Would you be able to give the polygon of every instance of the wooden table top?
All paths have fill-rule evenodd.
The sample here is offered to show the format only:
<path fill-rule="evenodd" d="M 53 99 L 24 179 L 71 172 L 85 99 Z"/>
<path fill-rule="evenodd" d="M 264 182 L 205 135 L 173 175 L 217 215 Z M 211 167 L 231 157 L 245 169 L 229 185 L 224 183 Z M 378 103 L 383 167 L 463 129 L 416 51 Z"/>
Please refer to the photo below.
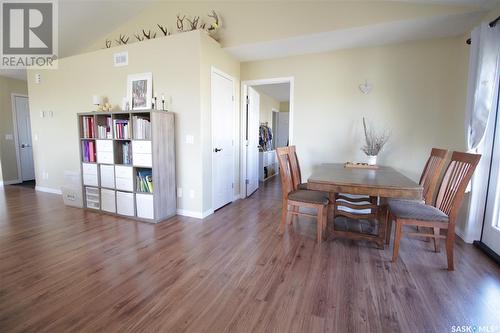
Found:
<path fill-rule="evenodd" d="M 308 189 L 340 193 L 360 194 L 390 198 L 421 199 L 423 190 L 422 186 L 390 167 L 380 166 L 376 169 L 347 168 L 342 164 L 324 164 L 317 166 L 308 180 Z"/>

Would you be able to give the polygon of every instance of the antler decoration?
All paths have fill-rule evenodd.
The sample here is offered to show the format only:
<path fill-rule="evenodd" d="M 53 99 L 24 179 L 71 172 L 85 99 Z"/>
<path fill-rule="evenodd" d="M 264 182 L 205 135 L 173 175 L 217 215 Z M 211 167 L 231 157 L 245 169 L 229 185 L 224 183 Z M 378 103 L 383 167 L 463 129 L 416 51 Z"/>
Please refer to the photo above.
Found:
<path fill-rule="evenodd" d="M 115 41 L 120 45 L 128 44 L 126 43 L 129 41 L 129 37 L 128 37 L 125 35 L 120 34 L 119 39 Z"/>
<path fill-rule="evenodd" d="M 106 48 L 110 48 L 112 44 L 112 41 L 107 39 L 106 38 L 105 44 Z"/>
<path fill-rule="evenodd" d="M 190 25 L 190 31 L 193 31 L 198 29 L 198 23 L 200 18 L 199 16 L 195 16 L 192 20 L 188 18 L 187 19 Z"/>
<path fill-rule="evenodd" d="M 165 36 L 169 36 L 170 34 L 170 32 L 169 32 L 167 27 L 166 26 L 164 27 L 159 24 L 157 24 L 157 25 L 164 35 Z"/>
<path fill-rule="evenodd" d="M 208 14 L 208 17 L 213 18 L 215 22 L 213 24 L 212 23 L 208 29 L 208 31 L 214 31 L 218 29 L 219 27 L 220 22 L 219 21 L 219 17 L 215 10 L 212 10 L 211 14 Z"/>
<path fill-rule="evenodd" d="M 142 31 L 145 38 L 148 39 L 154 39 L 156 37 L 156 33 L 152 34 L 151 30 L 148 30 L 147 34 L 144 29 Z"/>
<path fill-rule="evenodd" d="M 139 34 L 134 34 L 135 38 L 139 41 L 143 41 L 144 39 L 144 37 Z"/>
<path fill-rule="evenodd" d="M 183 32 L 184 30 L 184 24 L 183 22 L 186 17 L 186 15 L 185 15 L 181 18 L 180 19 L 180 14 L 177 14 L 177 28 L 179 32 Z"/>

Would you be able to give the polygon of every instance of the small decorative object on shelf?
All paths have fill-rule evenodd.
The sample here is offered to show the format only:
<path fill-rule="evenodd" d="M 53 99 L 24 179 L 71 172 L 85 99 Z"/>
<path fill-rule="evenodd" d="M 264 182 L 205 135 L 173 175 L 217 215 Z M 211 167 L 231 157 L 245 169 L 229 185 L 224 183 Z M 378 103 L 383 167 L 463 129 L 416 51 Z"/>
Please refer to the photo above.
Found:
<path fill-rule="evenodd" d="M 161 95 L 162 103 L 162 110 L 165 111 L 166 111 L 165 106 L 165 98 L 164 94 Z"/>
<path fill-rule="evenodd" d="M 98 95 L 93 95 L 92 97 L 93 105 L 95 106 L 95 110 L 93 111 L 99 111 L 100 103 L 101 105 L 101 97 Z"/>
<path fill-rule="evenodd" d="M 363 125 L 365 140 L 365 142 L 361 149 L 367 156 L 368 164 L 373 165 L 377 164 L 377 157 L 380 152 L 389 139 L 390 135 L 386 129 L 383 133 L 379 133 L 375 130 L 373 126 L 368 127 L 366 123 L 364 116 L 363 119 Z"/>
<path fill-rule="evenodd" d="M 130 100 L 131 110 L 145 110 L 151 107 L 152 103 L 152 73 L 144 73 L 140 74 L 128 75 L 127 85 L 127 89 Z"/>

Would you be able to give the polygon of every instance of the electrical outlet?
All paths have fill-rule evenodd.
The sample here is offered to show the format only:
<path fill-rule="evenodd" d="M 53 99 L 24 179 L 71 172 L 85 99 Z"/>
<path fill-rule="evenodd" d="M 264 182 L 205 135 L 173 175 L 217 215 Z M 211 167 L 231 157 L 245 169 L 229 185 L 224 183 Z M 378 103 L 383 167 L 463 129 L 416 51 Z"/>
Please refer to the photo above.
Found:
<path fill-rule="evenodd" d="M 182 188 L 178 188 L 177 191 L 177 196 L 178 198 L 182 198 L 183 194 Z"/>
<path fill-rule="evenodd" d="M 35 82 L 36 84 L 40 84 L 41 82 L 41 75 L 40 73 L 36 73 L 35 76 Z"/>
<path fill-rule="evenodd" d="M 5 134 L 5 140 L 11 141 L 12 139 L 13 141 L 13 134 Z"/>
<path fill-rule="evenodd" d="M 49 175 L 48 172 L 44 171 L 42 173 L 42 177 L 44 180 L 48 180 L 49 179 Z"/>
<path fill-rule="evenodd" d="M 190 190 L 189 193 L 190 198 L 193 199 L 194 199 L 195 195 L 195 191 L 194 190 Z"/>
<path fill-rule="evenodd" d="M 192 135 L 186 135 L 186 143 L 189 144 L 194 144 L 194 136 Z"/>

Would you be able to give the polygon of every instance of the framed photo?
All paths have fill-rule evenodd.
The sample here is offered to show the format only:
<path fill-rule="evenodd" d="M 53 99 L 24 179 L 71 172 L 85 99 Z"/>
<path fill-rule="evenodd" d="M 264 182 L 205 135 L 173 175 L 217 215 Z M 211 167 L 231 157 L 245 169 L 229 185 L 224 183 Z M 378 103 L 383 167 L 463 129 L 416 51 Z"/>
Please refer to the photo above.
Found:
<path fill-rule="evenodd" d="M 128 75 L 127 80 L 127 94 L 131 110 L 140 110 L 151 109 L 152 105 L 152 98 L 153 94 L 152 89 L 152 73 L 143 73 L 139 74 Z"/>

